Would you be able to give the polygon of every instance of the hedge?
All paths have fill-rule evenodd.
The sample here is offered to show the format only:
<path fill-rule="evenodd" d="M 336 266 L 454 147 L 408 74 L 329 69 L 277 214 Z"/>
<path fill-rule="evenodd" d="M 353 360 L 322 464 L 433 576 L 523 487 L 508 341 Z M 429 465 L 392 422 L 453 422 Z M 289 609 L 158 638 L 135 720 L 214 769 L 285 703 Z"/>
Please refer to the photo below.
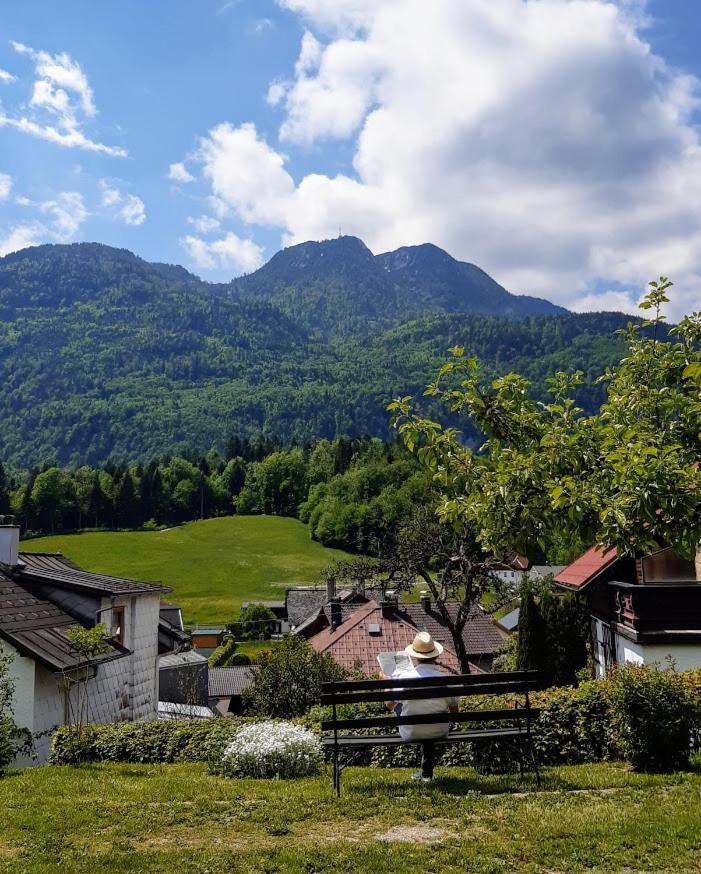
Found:
<path fill-rule="evenodd" d="M 638 768 L 683 767 L 691 749 L 701 749 L 701 669 L 684 673 L 664 672 L 649 668 L 626 667 L 614 672 L 609 678 L 587 681 L 576 687 L 553 688 L 532 694 L 532 704 L 541 710 L 533 737 L 539 763 L 557 765 L 625 758 Z M 237 717 L 205 720 L 170 720 L 85 727 L 80 734 L 63 726 L 54 733 L 50 761 L 55 764 L 71 764 L 82 761 L 112 761 L 132 763 L 166 763 L 218 759 L 240 725 L 259 720 L 263 717 Z M 440 752 L 438 764 L 475 767 L 481 772 L 500 772 L 514 770 L 518 763 L 512 746 L 502 740 L 447 746 Z M 352 763 L 380 767 L 417 765 L 421 750 L 415 744 L 352 752 Z M 515 696 L 478 696 L 461 701 L 462 710 L 512 708 Z M 378 715 L 385 712 L 381 704 L 342 706 L 338 716 Z M 296 721 L 319 734 L 324 709 L 317 705 Z M 643 694 L 646 707 L 641 711 L 639 695 Z"/>
<path fill-rule="evenodd" d="M 105 761 L 154 764 L 180 762 L 207 761 L 220 756 L 238 728 L 245 723 L 259 720 L 255 718 L 236 717 L 201 720 L 163 720 L 147 722 L 120 723 L 109 725 L 88 725 L 79 730 L 63 726 L 53 733 L 49 762 L 53 764 L 70 764 Z"/>

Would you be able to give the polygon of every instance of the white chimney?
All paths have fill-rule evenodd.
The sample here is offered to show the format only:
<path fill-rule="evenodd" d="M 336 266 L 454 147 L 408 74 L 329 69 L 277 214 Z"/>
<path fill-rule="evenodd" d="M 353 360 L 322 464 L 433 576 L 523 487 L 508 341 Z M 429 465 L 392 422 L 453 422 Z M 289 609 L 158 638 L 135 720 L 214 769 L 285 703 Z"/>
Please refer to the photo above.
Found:
<path fill-rule="evenodd" d="M 0 516 L 0 563 L 7 565 L 11 567 L 18 565 L 19 561 L 19 536 L 20 530 L 19 526 L 15 525 L 13 516 Z"/>

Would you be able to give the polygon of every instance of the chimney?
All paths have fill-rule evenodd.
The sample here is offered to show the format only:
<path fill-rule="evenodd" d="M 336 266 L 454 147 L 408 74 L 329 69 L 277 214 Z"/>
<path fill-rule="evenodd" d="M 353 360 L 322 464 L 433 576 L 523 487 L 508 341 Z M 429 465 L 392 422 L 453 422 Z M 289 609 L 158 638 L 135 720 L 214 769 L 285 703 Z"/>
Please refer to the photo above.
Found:
<path fill-rule="evenodd" d="M 336 583 L 334 575 L 328 575 L 326 578 L 326 599 L 328 603 L 332 602 L 336 596 Z"/>
<path fill-rule="evenodd" d="M 14 516 L 6 515 L 0 517 L 0 563 L 12 567 L 19 565 L 19 526 L 15 525 L 15 520 Z"/>
<path fill-rule="evenodd" d="M 425 613 L 430 613 L 431 609 L 431 597 L 429 592 L 425 590 L 420 591 L 420 603 Z"/>
<path fill-rule="evenodd" d="M 334 631 L 342 624 L 342 607 L 339 599 L 334 597 L 330 601 L 330 610 L 331 630 Z"/>
<path fill-rule="evenodd" d="M 396 610 L 398 606 L 398 597 L 396 591 L 392 590 L 386 590 L 381 603 L 382 616 L 386 617 L 392 614 L 394 610 Z"/>

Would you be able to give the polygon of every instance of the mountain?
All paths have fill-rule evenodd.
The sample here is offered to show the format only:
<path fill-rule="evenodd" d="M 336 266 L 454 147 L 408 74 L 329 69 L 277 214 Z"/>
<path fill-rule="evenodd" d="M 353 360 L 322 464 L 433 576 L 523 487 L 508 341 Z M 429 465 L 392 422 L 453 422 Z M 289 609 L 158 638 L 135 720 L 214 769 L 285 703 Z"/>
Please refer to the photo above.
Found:
<path fill-rule="evenodd" d="M 543 299 L 511 294 L 477 266 L 455 259 L 442 249 L 430 244 L 406 247 L 376 256 L 357 238 L 349 235 L 330 240 L 304 243 L 283 249 L 256 272 L 232 281 L 227 292 L 236 299 L 266 299 L 296 318 L 304 326 L 326 337 L 368 334 L 421 315 L 432 313 L 469 313 L 475 315 L 498 315 L 504 318 L 522 318 L 532 315 L 562 315 L 567 311 Z"/>
<path fill-rule="evenodd" d="M 227 286 L 212 286 L 178 266 L 149 263 L 127 251 L 93 243 L 33 247 L 0 259 L 0 460 L 13 466 L 38 465 L 48 461 L 74 464 L 124 461 L 221 445 L 229 435 L 254 436 L 260 432 L 296 443 L 344 434 L 389 434 L 386 403 L 399 393 L 419 395 L 452 345 L 461 344 L 483 361 L 486 377 L 516 369 L 533 379 L 534 394 L 544 396 L 546 376 L 559 369 L 581 368 L 591 378 L 579 395 L 587 408 L 602 397 L 592 378 L 621 357 L 622 341 L 614 332 L 629 320 L 621 314 L 571 314 L 539 300 L 510 295 L 477 267 L 456 261 L 435 247 L 421 245 L 375 257 L 358 239 L 346 237 L 324 243 L 289 247 L 252 275 Z M 510 320 L 484 313 L 485 307 L 512 315 Z M 427 401 L 427 413 L 437 415 L 439 411 Z"/>

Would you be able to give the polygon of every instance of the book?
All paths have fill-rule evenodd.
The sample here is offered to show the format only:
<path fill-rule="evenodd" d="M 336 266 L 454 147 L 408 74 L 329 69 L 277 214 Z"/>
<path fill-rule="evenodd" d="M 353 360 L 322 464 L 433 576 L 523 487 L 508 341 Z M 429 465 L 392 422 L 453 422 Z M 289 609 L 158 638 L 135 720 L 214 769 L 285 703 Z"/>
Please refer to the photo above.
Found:
<path fill-rule="evenodd" d="M 382 652 L 377 655 L 377 660 L 383 674 L 388 678 L 390 678 L 413 668 L 413 664 L 408 654 L 402 651 L 398 652 Z"/>

